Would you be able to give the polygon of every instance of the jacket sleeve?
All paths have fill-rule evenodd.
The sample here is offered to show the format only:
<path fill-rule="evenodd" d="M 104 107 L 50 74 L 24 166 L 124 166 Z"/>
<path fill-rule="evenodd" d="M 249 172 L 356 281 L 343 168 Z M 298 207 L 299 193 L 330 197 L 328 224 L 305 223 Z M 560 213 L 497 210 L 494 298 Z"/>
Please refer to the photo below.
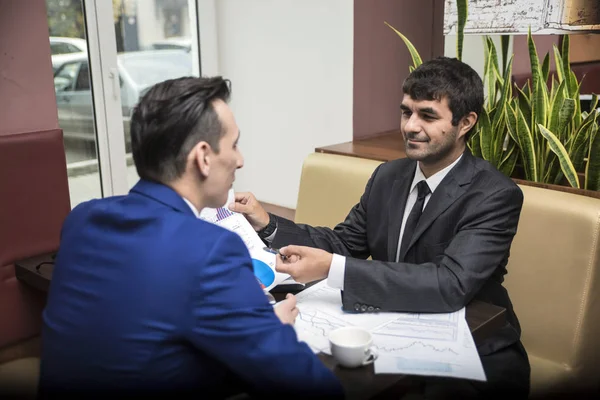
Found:
<path fill-rule="evenodd" d="M 250 257 L 241 239 L 235 233 L 225 232 L 217 241 L 208 258 L 208 264 L 199 266 L 190 298 L 191 316 L 188 332 L 190 341 L 202 351 L 229 368 L 248 385 L 253 393 L 268 397 L 277 395 L 319 397 L 343 397 L 343 389 L 334 374 L 317 358 L 306 344 L 298 341 L 296 333 L 292 326 L 281 324 L 254 276 Z"/>
<path fill-rule="evenodd" d="M 364 304 L 385 311 L 426 312 L 452 312 L 460 309 L 469 303 L 495 271 L 508 257 L 512 241 L 516 232 L 523 201 L 522 191 L 516 185 L 495 192 L 470 208 L 468 216 L 463 218 L 455 235 L 445 249 L 443 256 L 437 258 L 432 262 L 417 264 L 359 260 L 348 258 L 346 262 L 343 301 L 344 309 L 353 310 L 356 304 Z"/>
<path fill-rule="evenodd" d="M 367 239 L 367 206 L 372 186 L 381 165 L 379 165 L 375 170 L 369 180 L 359 202 L 350 211 L 345 220 L 333 229 L 325 227 L 314 227 L 302 224 L 297 224 L 281 217 L 275 216 L 277 223 L 277 231 L 272 244 L 275 248 L 291 244 L 300 245 L 318 248 L 348 257 L 365 259 L 371 256 Z"/>

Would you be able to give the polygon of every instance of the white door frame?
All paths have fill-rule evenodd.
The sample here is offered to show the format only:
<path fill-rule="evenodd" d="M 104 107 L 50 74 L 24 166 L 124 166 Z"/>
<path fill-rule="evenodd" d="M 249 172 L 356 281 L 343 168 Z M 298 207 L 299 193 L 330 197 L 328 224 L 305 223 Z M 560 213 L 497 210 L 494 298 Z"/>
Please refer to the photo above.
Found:
<path fill-rule="evenodd" d="M 127 173 L 124 134 L 120 96 L 120 87 L 117 66 L 117 57 L 116 38 L 114 28 L 112 2 L 106 1 L 84 0 L 84 5 L 88 44 L 88 52 L 97 138 L 97 148 L 103 197 L 128 193 Z"/>

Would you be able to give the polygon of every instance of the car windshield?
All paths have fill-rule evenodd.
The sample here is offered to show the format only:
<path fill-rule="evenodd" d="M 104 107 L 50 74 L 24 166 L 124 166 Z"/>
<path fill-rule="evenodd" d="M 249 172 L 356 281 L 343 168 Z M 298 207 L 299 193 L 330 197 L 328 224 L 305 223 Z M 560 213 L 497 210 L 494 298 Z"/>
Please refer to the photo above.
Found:
<path fill-rule="evenodd" d="M 189 53 L 181 51 L 155 51 L 151 52 L 140 52 L 135 54 L 129 53 L 120 59 L 123 66 L 131 78 L 138 86 L 143 87 L 150 86 L 162 81 L 179 77 L 192 75 L 192 61 Z"/>

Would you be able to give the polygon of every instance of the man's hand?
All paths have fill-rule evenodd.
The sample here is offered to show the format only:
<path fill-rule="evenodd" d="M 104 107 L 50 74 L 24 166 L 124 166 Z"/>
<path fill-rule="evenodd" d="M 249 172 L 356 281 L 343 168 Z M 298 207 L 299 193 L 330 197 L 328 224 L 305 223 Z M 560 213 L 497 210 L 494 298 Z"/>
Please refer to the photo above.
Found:
<path fill-rule="evenodd" d="M 294 280 L 300 283 L 306 283 L 325 278 L 328 276 L 333 256 L 332 254 L 322 250 L 310 247 L 290 245 L 282 248 L 278 251 L 285 257 L 277 256 L 276 271 L 291 275 Z"/>
<path fill-rule="evenodd" d="M 296 305 L 296 298 L 292 293 L 288 293 L 285 300 L 282 301 L 275 306 L 274 311 L 277 316 L 283 324 L 288 324 L 293 325 L 297 316 L 298 316 L 299 311 Z"/>
<path fill-rule="evenodd" d="M 263 208 L 253 194 L 249 192 L 241 192 L 239 193 L 235 193 L 235 202 L 230 204 L 229 205 L 229 209 L 235 212 L 242 213 L 250 223 L 253 228 L 258 231 L 264 228 L 268 225 L 270 217 L 268 213 Z"/>

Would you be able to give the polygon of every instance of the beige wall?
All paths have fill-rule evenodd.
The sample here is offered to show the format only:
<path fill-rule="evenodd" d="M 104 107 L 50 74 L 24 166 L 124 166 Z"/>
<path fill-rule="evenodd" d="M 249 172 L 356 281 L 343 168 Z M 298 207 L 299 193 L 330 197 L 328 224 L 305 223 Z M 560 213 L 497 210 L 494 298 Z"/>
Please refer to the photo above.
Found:
<path fill-rule="evenodd" d="M 54 90 L 45 0 L 13 1 L 2 1 L 0 3 L 0 135 L 45 130 L 58 128 L 57 110 Z"/>
<path fill-rule="evenodd" d="M 241 131 L 240 148 L 245 158 L 245 166 L 236 174 L 235 191 L 253 191 L 259 200 L 295 209 L 303 160 L 318 147 L 352 140 L 353 30 L 353 2 L 346 0 L 216 0 L 219 73 L 232 80 L 232 108 Z"/>

